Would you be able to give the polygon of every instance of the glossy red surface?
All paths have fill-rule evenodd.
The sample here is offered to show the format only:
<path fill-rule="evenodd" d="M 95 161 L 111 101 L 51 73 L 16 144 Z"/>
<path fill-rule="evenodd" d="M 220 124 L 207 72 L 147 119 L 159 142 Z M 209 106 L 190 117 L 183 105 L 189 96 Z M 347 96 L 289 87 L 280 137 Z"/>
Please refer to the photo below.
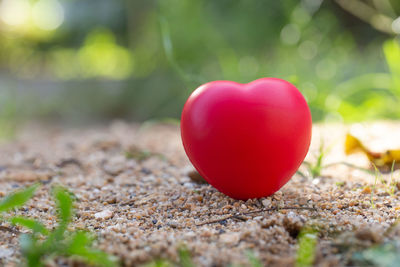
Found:
<path fill-rule="evenodd" d="M 229 196 L 236 199 L 258 198 L 271 195 L 285 185 L 296 171 L 306 156 L 310 143 L 312 127 L 312 121 L 309 108 L 303 96 L 291 83 L 280 79 L 272 78 L 262 78 L 247 84 L 241 84 L 229 81 L 215 81 L 202 85 L 191 94 L 184 107 L 181 120 L 181 134 L 184 147 L 189 159 L 201 175 L 212 185 L 220 191 Z"/>

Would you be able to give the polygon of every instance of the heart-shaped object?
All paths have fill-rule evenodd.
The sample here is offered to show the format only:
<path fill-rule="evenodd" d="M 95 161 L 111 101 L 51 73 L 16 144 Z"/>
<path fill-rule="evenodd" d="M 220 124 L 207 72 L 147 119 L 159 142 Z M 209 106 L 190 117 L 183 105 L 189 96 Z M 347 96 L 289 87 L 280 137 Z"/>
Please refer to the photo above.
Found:
<path fill-rule="evenodd" d="M 312 128 L 312 121 L 309 108 L 304 98 L 294 85 L 284 80 L 273 78 L 262 78 L 247 84 L 241 84 L 229 81 L 216 81 L 205 84 L 196 89 L 188 99 L 184 107 L 181 119 L 181 134 L 184 147 L 189 159 L 200 174 L 212 185 L 224 194 L 236 199 L 260 198 L 273 194 L 289 181 L 306 156 L 310 144 Z"/>

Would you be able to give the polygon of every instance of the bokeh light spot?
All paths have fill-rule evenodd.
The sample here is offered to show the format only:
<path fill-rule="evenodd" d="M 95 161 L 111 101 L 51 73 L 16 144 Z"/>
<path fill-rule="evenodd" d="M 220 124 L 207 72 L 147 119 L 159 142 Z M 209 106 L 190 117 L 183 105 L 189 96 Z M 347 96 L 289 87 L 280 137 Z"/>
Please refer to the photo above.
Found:
<path fill-rule="evenodd" d="M 131 55 L 127 49 L 117 44 L 113 33 L 106 29 L 97 29 L 88 35 L 84 46 L 78 51 L 78 59 L 81 66 L 82 74 L 85 77 L 93 77 L 100 76 L 107 77 L 111 79 L 120 79 L 127 78 L 131 73 L 133 69 L 133 64 Z"/>
<path fill-rule="evenodd" d="M 396 34 L 400 34 L 400 17 L 399 17 L 393 21 L 392 25 L 392 29 Z"/>
<path fill-rule="evenodd" d="M 325 105 L 327 109 L 327 110 L 336 111 L 340 106 L 342 102 L 342 101 L 339 96 L 338 96 L 334 94 L 329 94 L 325 101 Z"/>
<path fill-rule="evenodd" d="M 56 0 L 40 0 L 35 3 L 32 9 L 32 18 L 35 25 L 39 28 L 43 30 L 54 30 L 62 24 L 64 20 L 64 10 L 61 4 Z"/>
<path fill-rule="evenodd" d="M 293 45 L 297 43 L 300 39 L 300 34 L 301 36 L 300 30 L 298 26 L 294 24 L 287 24 L 282 30 L 280 35 L 281 39 L 281 40 L 284 44 Z"/>
<path fill-rule="evenodd" d="M 302 4 L 305 9 L 309 11 L 309 13 L 313 14 L 314 13 L 319 9 L 323 1 L 324 0 L 302 0 Z"/>
<path fill-rule="evenodd" d="M 307 60 L 309 60 L 313 58 L 317 55 L 318 49 L 317 45 L 313 42 L 308 40 L 301 43 L 298 48 L 298 51 L 301 57 Z"/>
<path fill-rule="evenodd" d="M 0 16 L 2 21 L 8 25 L 13 26 L 18 26 L 23 24 L 27 22 L 29 18 L 30 6 L 28 0 L 4 0 L 0 2 Z"/>
<path fill-rule="evenodd" d="M 305 25 L 310 22 L 311 18 L 311 17 L 307 11 L 299 5 L 300 6 L 296 7 L 292 13 L 292 21 L 300 25 Z"/>

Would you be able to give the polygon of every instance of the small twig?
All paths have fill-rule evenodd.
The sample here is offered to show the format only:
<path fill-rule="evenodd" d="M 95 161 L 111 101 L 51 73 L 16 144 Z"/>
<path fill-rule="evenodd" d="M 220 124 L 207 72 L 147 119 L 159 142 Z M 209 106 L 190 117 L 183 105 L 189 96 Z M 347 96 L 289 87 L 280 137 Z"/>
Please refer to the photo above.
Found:
<path fill-rule="evenodd" d="M 120 205 L 130 205 L 134 204 L 136 200 L 134 199 L 133 199 L 120 203 Z"/>
<path fill-rule="evenodd" d="M 244 216 L 250 215 L 258 213 L 271 211 L 288 210 L 308 210 L 317 211 L 317 209 L 312 207 L 275 207 L 271 208 L 266 208 L 247 212 L 238 214 L 231 214 L 221 218 L 217 219 L 211 220 L 197 224 L 195 226 L 199 226 L 211 224 L 218 223 L 228 219 L 236 219 L 243 220 Z"/>
<path fill-rule="evenodd" d="M 9 232 L 15 234 L 20 234 L 20 231 L 17 230 L 9 227 L 3 226 L 0 225 L 0 231 Z"/>
<path fill-rule="evenodd" d="M 83 167 L 81 162 L 77 159 L 73 158 L 65 158 L 67 159 L 63 159 L 55 165 L 58 166 L 56 167 L 62 168 L 68 165 L 75 165 L 80 168 L 82 169 L 82 167 Z"/>

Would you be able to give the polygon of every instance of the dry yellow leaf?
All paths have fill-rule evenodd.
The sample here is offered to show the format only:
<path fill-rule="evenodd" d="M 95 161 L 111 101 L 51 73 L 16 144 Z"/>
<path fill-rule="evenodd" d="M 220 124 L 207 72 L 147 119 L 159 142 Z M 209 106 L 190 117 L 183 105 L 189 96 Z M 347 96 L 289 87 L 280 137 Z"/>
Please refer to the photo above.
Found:
<path fill-rule="evenodd" d="M 393 169 L 400 169 L 400 149 L 390 150 L 381 153 L 379 152 L 373 152 L 366 148 L 359 139 L 350 134 L 347 133 L 345 143 L 345 153 L 348 155 L 359 152 L 361 152 L 367 156 L 370 162 L 382 171 L 390 171 L 394 163 Z"/>

